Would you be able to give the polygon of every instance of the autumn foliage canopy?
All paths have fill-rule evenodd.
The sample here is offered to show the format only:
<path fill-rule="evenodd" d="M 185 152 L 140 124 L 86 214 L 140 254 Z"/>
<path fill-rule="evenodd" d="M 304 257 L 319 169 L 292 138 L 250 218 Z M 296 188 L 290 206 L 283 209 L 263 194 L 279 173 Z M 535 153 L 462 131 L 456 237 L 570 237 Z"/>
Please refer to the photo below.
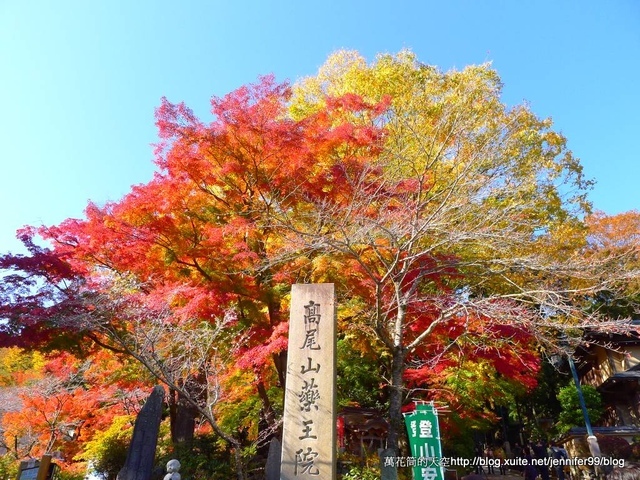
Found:
<path fill-rule="evenodd" d="M 589 184 L 560 136 L 523 106 L 508 108 L 499 101 L 501 84 L 495 72 L 486 65 L 448 73 L 418 63 L 412 55 L 382 56 L 371 66 L 353 52 L 339 52 L 317 74 L 292 87 L 267 76 L 211 102 L 212 122 L 204 123 L 186 106 L 163 99 L 155 114 L 160 139 L 155 149 L 157 170 L 151 182 L 133 187 L 120 201 L 88 206 L 83 219 L 68 219 L 56 226 L 30 227 L 20 232 L 29 254 L 0 256 L 0 268 L 8 271 L 0 286 L 1 345 L 43 350 L 62 379 L 72 374 L 60 370 L 68 357 L 83 361 L 82 376 L 87 379 L 101 361 L 140 365 L 206 418 L 210 428 L 239 450 L 245 440 L 236 434 L 244 426 L 252 439 L 260 436 L 259 420 L 277 425 L 284 379 L 289 293 L 292 283 L 329 282 L 337 284 L 340 334 L 362 357 L 379 359 L 379 384 L 389 403 L 391 445 L 397 445 L 402 406 L 411 399 L 438 399 L 466 417 L 495 415 L 487 404 L 476 403 L 472 392 L 462 393 L 481 378 L 496 402 L 534 388 L 540 363 L 539 348 L 551 348 L 554 328 L 574 328 L 598 320 L 584 306 L 603 278 L 591 269 L 607 265 L 595 243 L 620 245 L 626 234 L 613 224 L 589 236 L 583 219 L 589 208 L 584 196 Z M 126 414 L 124 403 L 106 401 L 116 394 L 98 381 L 60 384 L 56 395 L 25 400 L 21 410 L 5 414 L 5 437 L 33 411 L 54 411 L 81 420 L 86 438 L 106 429 L 88 411 L 112 406 L 112 418 Z M 121 378 L 120 390 L 131 392 L 150 381 L 149 376 L 136 385 Z M 631 285 L 610 275 L 605 280 L 610 291 Z M 619 260 L 628 257 L 629 244 L 615 252 Z M 50 246 L 38 246 L 37 236 Z M 605 221 L 593 216 L 595 226 Z"/>

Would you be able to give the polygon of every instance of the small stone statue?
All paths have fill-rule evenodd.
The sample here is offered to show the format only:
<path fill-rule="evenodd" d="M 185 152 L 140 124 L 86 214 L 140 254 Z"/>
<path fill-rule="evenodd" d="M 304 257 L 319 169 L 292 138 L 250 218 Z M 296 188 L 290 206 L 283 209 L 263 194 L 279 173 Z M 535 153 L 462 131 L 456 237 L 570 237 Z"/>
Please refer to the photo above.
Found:
<path fill-rule="evenodd" d="M 168 462 L 166 467 L 167 473 L 164 477 L 164 480 L 181 480 L 181 476 L 178 472 L 181 466 L 178 460 L 173 459 Z"/>

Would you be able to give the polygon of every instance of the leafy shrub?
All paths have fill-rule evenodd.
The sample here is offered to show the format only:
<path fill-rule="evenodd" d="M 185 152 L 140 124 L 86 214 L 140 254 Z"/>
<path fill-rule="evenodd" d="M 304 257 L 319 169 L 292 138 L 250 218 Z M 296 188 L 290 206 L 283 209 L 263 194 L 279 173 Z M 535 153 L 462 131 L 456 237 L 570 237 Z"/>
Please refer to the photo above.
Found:
<path fill-rule="evenodd" d="M 84 480 L 85 476 L 84 474 L 76 472 L 72 472 L 64 470 L 60 470 L 56 478 L 60 480 Z"/>
<path fill-rule="evenodd" d="M 13 458 L 13 456 L 7 454 L 0 457 L 0 480 L 12 480 L 16 478 L 18 472 L 18 468 L 19 462 Z"/>
<path fill-rule="evenodd" d="M 370 467 L 352 466 L 348 471 L 348 472 L 342 475 L 342 480 L 377 480 L 380 478 L 380 474 L 379 470 Z"/>
<path fill-rule="evenodd" d="M 580 403 L 577 389 L 575 384 L 570 384 L 560 390 L 557 396 L 562 408 L 557 426 L 560 433 L 563 433 L 576 426 L 585 426 L 584 417 Z M 591 423 L 595 423 L 602 417 L 604 410 L 600 394 L 592 385 L 583 385 L 581 388 Z"/>
<path fill-rule="evenodd" d="M 104 431 L 97 432 L 91 440 L 87 442 L 82 453 L 75 458 L 78 460 L 83 460 L 88 461 L 91 465 L 93 473 L 105 480 L 114 480 L 125 462 L 129 443 L 130 443 L 133 429 L 132 424 L 134 419 L 129 416 L 120 416 L 114 418 L 110 427 Z"/>
<path fill-rule="evenodd" d="M 221 445 L 213 435 L 196 435 L 191 443 L 174 445 L 172 450 L 157 458 L 155 463 L 164 468 L 169 459 L 176 458 L 181 464 L 180 473 L 183 479 L 196 480 L 227 480 L 235 477 L 233 462 L 233 455 L 226 447 Z"/>

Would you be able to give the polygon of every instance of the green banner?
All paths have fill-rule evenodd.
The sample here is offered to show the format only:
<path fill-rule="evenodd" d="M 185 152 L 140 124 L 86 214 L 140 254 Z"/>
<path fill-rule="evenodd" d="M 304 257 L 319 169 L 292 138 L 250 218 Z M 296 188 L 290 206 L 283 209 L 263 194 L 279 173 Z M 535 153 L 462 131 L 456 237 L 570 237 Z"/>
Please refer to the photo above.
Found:
<path fill-rule="evenodd" d="M 404 414 L 412 455 L 413 457 L 412 462 L 414 480 L 444 480 L 444 473 L 441 464 L 442 452 L 440 438 L 440 434 L 437 411 L 432 403 L 416 403 L 416 411 Z"/>

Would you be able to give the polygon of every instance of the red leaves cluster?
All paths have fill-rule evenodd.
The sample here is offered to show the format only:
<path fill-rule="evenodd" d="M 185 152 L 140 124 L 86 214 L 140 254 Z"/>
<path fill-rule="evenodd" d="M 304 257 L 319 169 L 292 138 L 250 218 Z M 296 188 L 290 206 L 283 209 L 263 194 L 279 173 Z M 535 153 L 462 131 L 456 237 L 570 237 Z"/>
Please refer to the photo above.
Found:
<path fill-rule="evenodd" d="M 81 360 L 68 353 L 60 352 L 49 356 L 43 370 L 28 376 L 29 380 L 18 385 L 21 407 L 5 412 L 1 419 L 5 445 L 12 445 L 17 450 L 13 453 L 19 457 L 38 457 L 47 452 L 60 451 L 68 462 L 81 450 L 84 441 L 90 440 L 95 432 L 107 428 L 115 416 L 128 414 L 127 405 L 123 400 L 127 391 L 131 392 L 141 385 L 140 380 L 128 384 L 121 372 L 122 364 L 107 351 L 98 352 L 89 360 Z"/>
<path fill-rule="evenodd" d="M 428 388 L 426 397 L 416 397 L 428 400 L 436 400 L 445 404 L 460 418 L 475 419 L 483 418 L 492 422 L 496 420 L 494 411 L 489 407 L 509 401 L 509 395 L 530 391 L 537 386 L 537 374 L 541 365 L 534 338 L 525 325 L 499 323 L 501 319 L 472 314 L 455 316 L 437 326 L 427 342 L 419 346 L 411 358 L 412 367 L 407 369 L 404 376 L 408 387 L 423 391 Z M 484 399 L 485 405 L 478 399 Z"/>
<path fill-rule="evenodd" d="M 91 299 L 109 285 L 112 276 L 132 276 L 142 288 L 140 302 L 152 309 L 170 307 L 176 324 L 186 319 L 214 320 L 233 310 L 244 327 L 250 329 L 248 350 L 243 351 L 254 368 L 263 369 L 270 361 L 270 356 L 286 348 L 281 281 L 291 283 L 296 261 L 275 263 L 284 238 L 272 218 L 282 212 L 297 211 L 309 202 L 330 200 L 337 204 L 348 201 L 356 189 L 351 179 L 367 168 L 380 148 L 383 133 L 374 120 L 388 107 L 388 100 L 371 106 L 355 95 L 327 99 L 325 108 L 299 121 L 287 115 L 290 87 L 265 76 L 257 84 L 245 86 L 221 98 L 211 99 L 213 122 L 204 124 L 183 104 L 172 104 L 164 98 L 155 114 L 160 141 L 156 149 L 158 171 L 149 183 L 136 186 L 122 200 L 101 206 L 89 203 L 83 219 L 67 219 L 59 225 L 25 232 L 24 241 L 32 249 L 30 257 L 3 256 L 0 266 L 24 272 L 13 284 L 6 278 L 1 315 L 9 320 L 3 325 L 5 343 L 40 347 L 70 329 L 69 319 L 79 313 L 96 311 Z M 36 249 L 31 240 L 36 233 L 52 244 L 52 249 Z M 87 326 L 76 325 L 78 332 Z"/>
<path fill-rule="evenodd" d="M 236 366 L 241 369 L 251 369 L 258 373 L 262 373 L 263 369 L 268 366 L 273 356 L 287 349 L 288 339 L 288 328 L 289 326 L 287 322 L 282 322 L 271 331 L 263 328 L 257 328 L 253 330 L 253 333 L 259 340 L 256 346 L 246 346 L 240 349 L 240 354 Z"/>

